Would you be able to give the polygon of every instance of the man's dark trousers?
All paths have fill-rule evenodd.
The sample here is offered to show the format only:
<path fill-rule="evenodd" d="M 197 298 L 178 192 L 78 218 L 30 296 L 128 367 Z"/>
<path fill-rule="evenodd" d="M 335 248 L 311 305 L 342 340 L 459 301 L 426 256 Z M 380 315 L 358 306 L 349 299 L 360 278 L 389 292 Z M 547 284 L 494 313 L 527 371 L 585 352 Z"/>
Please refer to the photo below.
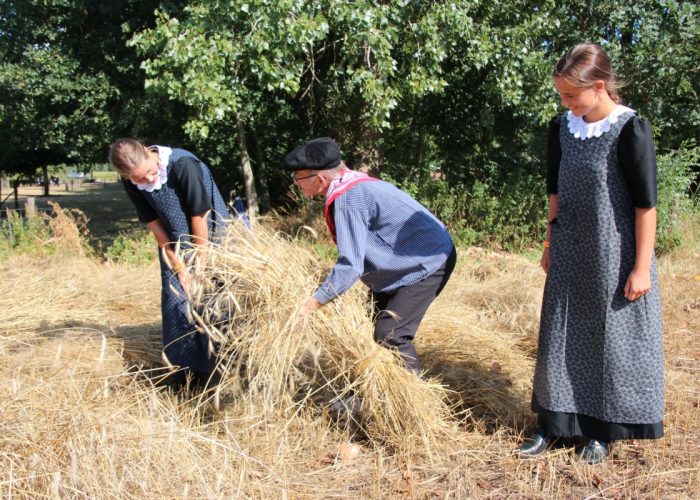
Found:
<path fill-rule="evenodd" d="M 373 303 L 375 321 L 374 340 L 389 348 L 397 349 L 403 359 L 407 369 L 417 374 L 421 371 L 422 365 L 412 342 L 426 311 L 447 283 L 456 264 L 456 249 L 454 248 L 444 264 L 435 272 L 417 283 L 384 293 L 370 292 Z"/>

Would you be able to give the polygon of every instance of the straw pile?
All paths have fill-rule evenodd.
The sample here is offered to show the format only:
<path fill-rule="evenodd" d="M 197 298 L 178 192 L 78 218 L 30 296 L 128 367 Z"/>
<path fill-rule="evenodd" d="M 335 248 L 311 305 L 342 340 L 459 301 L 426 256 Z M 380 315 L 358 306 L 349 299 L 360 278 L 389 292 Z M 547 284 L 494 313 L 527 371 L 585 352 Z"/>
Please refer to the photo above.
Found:
<path fill-rule="evenodd" d="M 361 410 L 354 423 L 373 441 L 401 449 L 418 450 L 435 457 L 455 437 L 456 423 L 447 402 L 447 392 L 440 384 L 420 379 L 406 370 L 398 356 L 374 343 L 365 292 L 360 285 L 318 311 L 305 322 L 301 320 L 300 311 L 306 299 L 312 295 L 324 275 L 315 256 L 298 244 L 260 226 L 252 233 L 240 225 L 233 225 L 218 245 L 210 245 L 205 266 L 198 275 L 194 292 L 192 314 L 201 331 L 214 343 L 220 345 L 220 370 L 224 377 L 223 390 L 249 392 L 266 408 L 276 408 L 291 399 L 300 402 L 318 401 L 319 397 L 329 403 L 356 396 L 362 400 Z"/>
<path fill-rule="evenodd" d="M 489 422 L 488 427 L 492 430 L 500 426 L 520 428 L 532 415 L 529 410 L 529 402 L 538 328 L 538 318 L 541 302 L 543 274 L 540 269 L 520 256 L 487 251 L 477 248 L 461 249 L 459 256 L 459 268 L 441 296 L 432 306 L 422 325 L 416 343 L 418 351 L 424 355 L 426 368 L 459 395 L 470 421 L 479 420 Z"/>

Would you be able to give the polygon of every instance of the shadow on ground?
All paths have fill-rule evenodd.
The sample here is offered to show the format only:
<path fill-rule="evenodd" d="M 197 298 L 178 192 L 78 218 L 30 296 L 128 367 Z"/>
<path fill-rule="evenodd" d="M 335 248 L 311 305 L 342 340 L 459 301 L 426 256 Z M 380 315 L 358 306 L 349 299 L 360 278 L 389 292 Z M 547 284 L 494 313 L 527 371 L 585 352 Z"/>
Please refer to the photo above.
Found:
<path fill-rule="evenodd" d="M 440 381 L 454 394 L 453 401 L 458 412 L 465 416 L 464 423 L 467 430 L 472 430 L 478 427 L 479 433 L 494 434 L 502 430 L 504 426 L 513 429 L 517 432 L 533 424 L 529 406 L 530 394 L 525 394 L 515 388 L 512 380 L 496 366 L 487 367 L 481 363 L 473 361 L 449 359 L 440 349 L 432 349 L 428 346 L 422 349 L 421 354 L 428 377 L 433 377 Z"/>
<path fill-rule="evenodd" d="M 128 366 L 137 366 L 145 370 L 160 368 L 162 364 L 161 357 L 162 341 L 161 337 L 162 331 L 161 321 L 152 323 L 136 325 L 117 326 L 101 323 L 93 323 L 77 321 L 67 321 L 51 325 L 50 329 L 42 333 L 40 338 L 48 339 L 59 338 L 73 332 L 92 332 L 96 335 L 103 335 L 108 339 L 117 340 L 121 347 L 121 355 Z"/>

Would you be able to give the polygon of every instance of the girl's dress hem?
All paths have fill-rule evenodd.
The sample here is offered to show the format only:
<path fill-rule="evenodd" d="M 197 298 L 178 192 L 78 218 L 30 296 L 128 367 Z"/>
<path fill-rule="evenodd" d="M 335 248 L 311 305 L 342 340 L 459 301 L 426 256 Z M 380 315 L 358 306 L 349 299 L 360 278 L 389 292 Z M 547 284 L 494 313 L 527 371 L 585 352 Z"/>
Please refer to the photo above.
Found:
<path fill-rule="evenodd" d="M 663 422 L 647 424 L 618 423 L 604 421 L 584 414 L 570 413 L 549 410 L 541 407 L 533 398 L 532 406 L 534 411 L 538 414 L 538 425 L 545 435 L 549 437 L 583 437 L 606 441 L 637 439 L 658 439 L 664 436 Z"/>

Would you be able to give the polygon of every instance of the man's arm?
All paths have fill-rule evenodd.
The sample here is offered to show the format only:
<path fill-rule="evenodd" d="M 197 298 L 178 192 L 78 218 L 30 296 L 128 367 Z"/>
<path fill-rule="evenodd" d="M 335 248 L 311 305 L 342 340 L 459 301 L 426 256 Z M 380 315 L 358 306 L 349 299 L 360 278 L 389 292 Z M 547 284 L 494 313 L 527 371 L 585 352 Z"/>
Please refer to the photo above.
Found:
<path fill-rule="evenodd" d="M 334 266 L 327 278 L 314 294 L 314 298 L 321 304 L 325 304 L 351 287 L 364 272 L 364 262 L 369 226 L 366 211 L 336 207 L 335 214 L 335 221 L 338 250 L 338 257 Z"/>

